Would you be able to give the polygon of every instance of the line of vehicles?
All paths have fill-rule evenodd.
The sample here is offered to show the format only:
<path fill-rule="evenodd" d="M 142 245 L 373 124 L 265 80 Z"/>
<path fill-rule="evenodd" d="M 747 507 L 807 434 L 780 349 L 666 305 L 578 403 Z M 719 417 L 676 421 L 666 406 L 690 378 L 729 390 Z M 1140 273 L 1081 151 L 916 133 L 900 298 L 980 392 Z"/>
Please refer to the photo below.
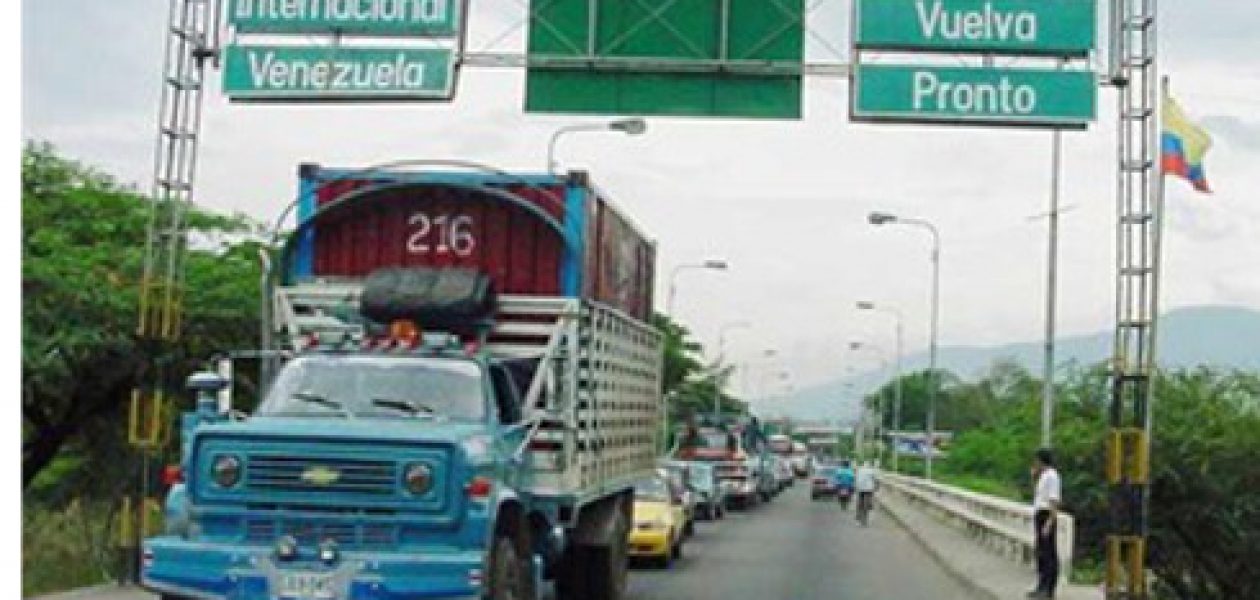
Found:
<path fill-rule="evenodd" d="M 707 419 L 704 425 L 689 424 L 667 458 L 660 461 L 653 476 L 636 484 L 634 515 L 635 528 L 630 537 L 629 555 L 668 569 L 682 555 L 685 543 L 695 530 L 697 521 L 719 521 L 731 510 L 745 510 L 770 501 L 809 472 L 811 460 L 803 445 L 793 443 L 783 435 L 764 436 L 755 418 Z"/>
<path fill-rule="evenodd" d="M 361 170 L 300 166 L 296 227 L 264 262 L 261 348 L 220 354 L 189 380 L 196 406 L 181 417 L 177 459 L 159 472 L 166 491 L 162 532 L 143 541 L 138 569 L 141 583 L 164 599 L 275 600 L 533 599 L 548 581 L 560 600 L 619 600 L 625 594 L 629 556 L 648 556 L 670 564 L 699 519 L 721 520 L 728 510 L 769 502 L 804 471 L 798 457 L 749 416 L 691 422 L 662 460 L 662 335 L 646 323 L 653 307 L 656 247 L 581 171 L 563 175 L 511 173 L 461 162 L 417 161 Z M 257 398 L 237 403 L 231 393 L 248 388 Z M 255 368 L 247 386 L 233 385 L 234 376 Z"/>

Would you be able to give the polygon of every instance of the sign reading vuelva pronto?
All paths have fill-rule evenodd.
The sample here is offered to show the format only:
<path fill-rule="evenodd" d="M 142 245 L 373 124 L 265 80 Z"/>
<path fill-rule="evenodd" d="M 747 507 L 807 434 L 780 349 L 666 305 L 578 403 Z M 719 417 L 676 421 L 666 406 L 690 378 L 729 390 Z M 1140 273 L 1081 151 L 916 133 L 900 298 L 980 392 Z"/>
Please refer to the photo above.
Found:
<path fill-rule="evenodd" d="M 971 52 L 1074 57 L 1086 56 L 1095 48 L 1096 28 L 1096 0 L 855 0 L 857 13 L 856 46 L 860 49 L 875 49 L 958 53 Z"/>
<path fill-rule="evenodd" d="M 347 99 L 379 100 L 384 99 L 448 99 L 452 92 L 453 53 L 450 49 L 427 48 L 389 48 L 254 46 L 228 46 L 225 59 L 223 90 L 229 97 L 240 100 Z"/>
<path fill-rule="evenodd" d="M 857 66 L 854 75 L 853 121 L 939 122 L 1060 127 L 1085 127 L 1094 119 L 1096 111 L 1096 85 L 1094 73 L 1086 71 L 1031 69 L 1005 69 L 981 67 L 954 67 L 863 64 Z"/>
<path fill-rule="evenodd" d="M 238 33 L 329 33 L 333 32 L 389 36 L 415 36 L 454 37 L 459 31 L 461 0 L 231 0 L 228 15 L 229 22 Z"/>

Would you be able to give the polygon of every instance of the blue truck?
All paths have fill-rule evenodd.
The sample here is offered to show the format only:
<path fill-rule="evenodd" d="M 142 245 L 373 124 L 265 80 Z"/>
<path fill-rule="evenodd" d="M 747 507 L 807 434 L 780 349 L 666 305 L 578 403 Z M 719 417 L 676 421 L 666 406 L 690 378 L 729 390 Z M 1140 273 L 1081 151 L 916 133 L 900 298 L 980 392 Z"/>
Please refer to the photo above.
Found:
<path fill-rule="evenodd" d="M 189 378 L 197 408 L 182 418 L 180 480 L 167 493 L 163 534 L 144 540 L 141 583 L 165 599 L 401 600 L 425 598 L 533 599 L 547 579 L 562 600 L 618 600 L 624 593 L 634 482 L 653 473 L 661 413 L 661 341 L 658 332 L 629 312 L 645 290 L 591 292 L 606 271 L 649 257 L 625 230 L 609 232 L 607 219 L 618 216 L 581 174 L 520 176 L 493 171 L 331 170 L 303 166 L 301 216 L 268 280 L 262 356 L 264 386 L 257 409 L 250 416 L 232 408 L 229 363 Z M 459 248 L 490 248 L 522 226 L 533 236 L 556 236 L 557 260 L 545 264 L 487 255 L 454 256 Z M 318 244 L 345 243 L 344 228 L 392 231 L 381 215 L 394 213 L 413 228 L 370 237 L 377 245 L 404 244 L 397 252 L 373 247 L 375 264 L 332 260 L 353 248 L 317 249 Z M 596 254 L 604 237 L 618 235 L 630 257 Z M 431 231 L 467 215 L 462 232 Z M 505 228 L 476 222 L 504 215 Z M 513 277 L 515 268 L 533 268 L 532 278 Z"/>

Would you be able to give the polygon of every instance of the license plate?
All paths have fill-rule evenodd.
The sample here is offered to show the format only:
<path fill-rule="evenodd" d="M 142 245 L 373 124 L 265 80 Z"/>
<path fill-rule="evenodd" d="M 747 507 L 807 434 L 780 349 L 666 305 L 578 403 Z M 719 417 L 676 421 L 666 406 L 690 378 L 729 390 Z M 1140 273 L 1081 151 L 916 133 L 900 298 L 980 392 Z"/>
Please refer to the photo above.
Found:
<path fill-rule="evenodd" d="M 335 596 L 331 574 L 321 573 L 295 572 L 282 574 L 279 578 L 278 597 L 284 600 L 332 600 Z"/>

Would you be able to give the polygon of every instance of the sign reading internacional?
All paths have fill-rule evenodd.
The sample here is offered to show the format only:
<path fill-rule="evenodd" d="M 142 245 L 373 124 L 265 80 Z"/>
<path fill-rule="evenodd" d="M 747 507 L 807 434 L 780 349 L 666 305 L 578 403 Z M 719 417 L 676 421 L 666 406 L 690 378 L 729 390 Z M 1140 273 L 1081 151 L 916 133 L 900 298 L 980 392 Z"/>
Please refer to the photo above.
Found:
<path fill-rule="evenodd" d="M 1096 112 L 1096 82 L 1093 72 L 1064 70 L 862 64 L 855 67 L 852 115 L 854 121 L 943 122 L 965 124 L 986 124 L 1084 128 L 1094 119 Z"/>
<path fill-rule="evenodd" d="M 354 100 L 390 100 L 397 99 L 442 100 L 451 97 L 453 82 L 453 53 L 450 49 L 427 48 L 387 48 L 264 46 L 228 46 L 225 61 L 223 87 L 225 94 L 235 100 Z"/>
<path fill-rule="evenodd" d="M 461 0 L 231 0 L 227 19 L 238 33 L 328 33 L 332 32 L 389 36 L 416 36 L 453 37 L 459 30 Z"/>
<path fill-rule="evenodd" d="M 855 45 L 860 49 L 875 49 L 957 53 L 972 52 L 1074 57 L 1088 55 L 1096 45 L 1096 0 L 854 0 L 857 20 Z"/>

